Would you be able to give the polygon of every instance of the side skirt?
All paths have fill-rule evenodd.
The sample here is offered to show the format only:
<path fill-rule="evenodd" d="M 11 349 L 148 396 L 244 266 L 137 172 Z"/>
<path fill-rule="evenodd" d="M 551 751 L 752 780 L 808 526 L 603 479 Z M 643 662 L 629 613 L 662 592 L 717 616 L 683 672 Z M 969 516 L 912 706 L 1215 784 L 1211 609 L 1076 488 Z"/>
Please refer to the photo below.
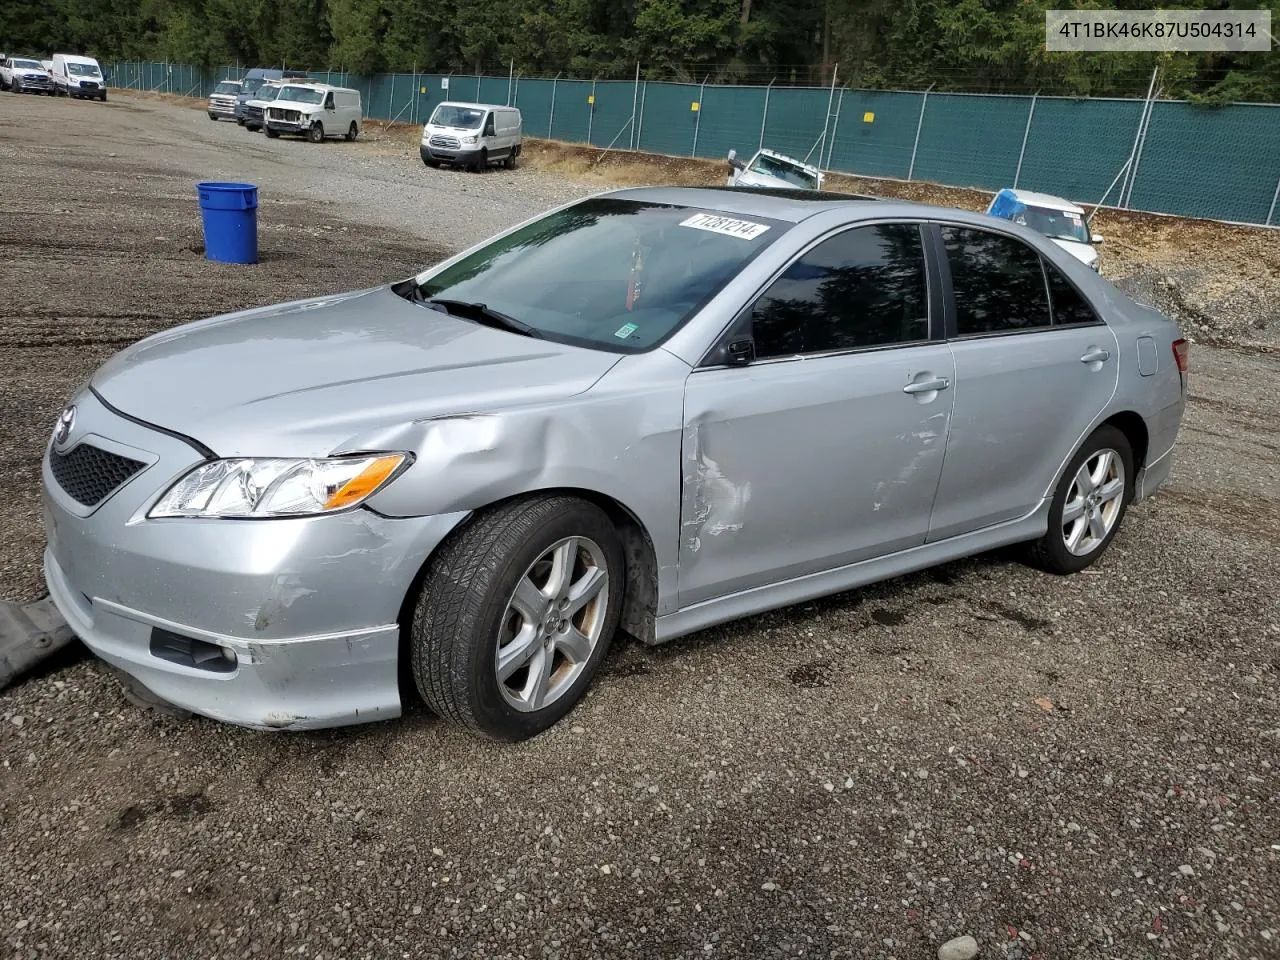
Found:
<path fill-rule="evenodd" d="M 896 553 L 698 603 L 656 619 L 654 644 L 659 644 L 718 624 L 882 581 L 1004 546 L 1037 539 L 1047 530 L 1050 500 L 1046 499 L 1031 513 L 1021 518 L 945 540 L 916 547 Z"/>

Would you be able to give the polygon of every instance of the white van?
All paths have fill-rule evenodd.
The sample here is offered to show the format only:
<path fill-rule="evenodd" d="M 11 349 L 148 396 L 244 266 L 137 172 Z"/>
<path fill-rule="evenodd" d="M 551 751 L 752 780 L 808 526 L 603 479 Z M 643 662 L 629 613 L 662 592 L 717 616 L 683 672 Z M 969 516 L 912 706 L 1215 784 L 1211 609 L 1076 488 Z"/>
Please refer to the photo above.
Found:
<path fill-rule="evenodd" d="M 97 99 L 104 102 L 108 99 L 104 75 L 100 66 L 95 58 L 69 54 L 55 54 L 52 61 L 51 70 L 54 88 L 58 95 Z"/>
<path fill-rule="evenodd" d="M 445 163 L 480 170 L 499 160 L 509 169 L 514 168 L 522 143 L 522 119 L 520 111 L 514 107 L 458 102 L 443 102 L 437 106 L 423 129 L 420 145 L 420 155 L 424 164 L 435 168 Z"/>
<path fill-rule="evenodd" d="M 358 90 L 319 83 L 286 82 L 266 108 L 266 135 L 272 139 L 284 133 L 305 135 L 311 142 L 320 143 L 327 137 L 345 137 L 349 142 L 357 139 L 363 123 L 361 98 Z"/>

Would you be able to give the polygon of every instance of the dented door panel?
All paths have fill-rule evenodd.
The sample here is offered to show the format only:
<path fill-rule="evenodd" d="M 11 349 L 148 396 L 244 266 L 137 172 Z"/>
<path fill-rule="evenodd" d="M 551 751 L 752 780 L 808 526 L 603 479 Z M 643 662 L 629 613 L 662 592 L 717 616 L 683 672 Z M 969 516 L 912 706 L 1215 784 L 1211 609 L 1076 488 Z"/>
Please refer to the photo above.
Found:
<path fill-rule="evenodd" d="M 687 381 L 683 445 L 680 559 L 680 602 L 682 606 L 923 544 L 941 470 L 952 402 L 951 388 L 907 394 L 903 388 L 928 378 L 953 379 L 951 353 L 943 343 L 697 371 Z"/>

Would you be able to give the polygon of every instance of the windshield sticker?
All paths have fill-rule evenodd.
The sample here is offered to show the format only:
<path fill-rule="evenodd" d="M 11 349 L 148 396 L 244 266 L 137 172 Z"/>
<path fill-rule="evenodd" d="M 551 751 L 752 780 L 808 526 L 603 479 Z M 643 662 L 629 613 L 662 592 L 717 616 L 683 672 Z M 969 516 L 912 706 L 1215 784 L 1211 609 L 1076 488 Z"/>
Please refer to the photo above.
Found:
<path fill-rule="evenodd" d="M 627 323 L 621 327 L 615 332 L 614 337 L 621 339 L 625 339 L 629 337 L 638 329 L 638 325 L 634 323 Z"/>
<path fill-rule="evenodd" d="M 769 226 L 752 222 L 708 214 L 696 214 L 683 221 L 678 225 L 748 240 L 752 240 L 769 230 Z"/>

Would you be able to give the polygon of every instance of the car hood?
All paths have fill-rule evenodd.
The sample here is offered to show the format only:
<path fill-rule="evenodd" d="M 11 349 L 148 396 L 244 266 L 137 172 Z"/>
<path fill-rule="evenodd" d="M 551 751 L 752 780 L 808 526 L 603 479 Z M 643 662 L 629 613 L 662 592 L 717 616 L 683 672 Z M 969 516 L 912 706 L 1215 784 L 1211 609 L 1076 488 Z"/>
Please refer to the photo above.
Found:
<path fill-rule="evenodd" d="M 1076 258 L 1087 265 L 1091 266 L 1098 260 L 1098 253 L 1094 245 L 1074 241 L 1050 238 L 1057 245 L 1070 253 Z"/>
<path fill-rule="evenodd" d="M 229 314 L 189 324 L 149 337 L 111 358 L 90 380 L 97 394 L 122 413 L 197 440 L 221 456 L 325 456 L 356 445 L 363 434 L 415 420 L 558 400 L 586 390 L 621 358 L 616 354 L 553 343 L 483 326 L 404 300 L 386 286 L 373 289 Z"/>

